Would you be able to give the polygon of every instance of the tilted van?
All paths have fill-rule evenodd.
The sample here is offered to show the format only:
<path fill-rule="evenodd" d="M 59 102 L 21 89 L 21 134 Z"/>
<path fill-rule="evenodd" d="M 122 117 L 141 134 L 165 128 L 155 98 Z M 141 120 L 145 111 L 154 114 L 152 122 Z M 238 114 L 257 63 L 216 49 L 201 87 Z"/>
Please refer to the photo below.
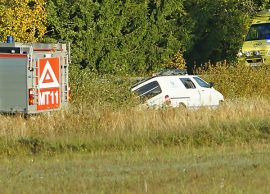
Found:
<path fill-rule="evenodd" d="M 211 107 L 221 105 L 219 104 L 225 100 L 222 94 L 213 88 L 213 85 L 208 83 L 202 79 L 198 76 L 194 75 L 159 75 L 148 79 L 135 85 L 131 90 L 137 94 L 143 101 L 147 106 L 155 106 L 159 107 L 166 106 L 176 107 L 183 106 L 189 108 L 206 106 Z"/>

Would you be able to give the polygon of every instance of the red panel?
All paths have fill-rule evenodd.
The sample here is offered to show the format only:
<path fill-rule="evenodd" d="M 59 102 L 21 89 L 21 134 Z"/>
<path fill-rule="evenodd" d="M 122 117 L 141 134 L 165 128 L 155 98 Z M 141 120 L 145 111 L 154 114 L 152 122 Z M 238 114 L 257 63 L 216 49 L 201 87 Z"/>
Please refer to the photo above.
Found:
<path fill-rule="evenodd" d="M 46 89 L 40 89 L 39 92 L 39 103 L 37 107 L 37 110 L 42 110 L 55 109 L 60 108 L 60 88 L 50 88 Z"/>
<path fill-rule="evenodd" d="M 39 70 L 38 91 L 38 101 L 37 110 L 42 110 L 55 109 L 60 107 L 60 101 L 61 97 L 60 88 L 60 59 L 58 58 L 47 58 L 43 59 L 40 59 L 38 63 L 39 65 Z"/>
<path fill-rule="evenodd" d="M 27 58 L 27 55 L 25 54 L 0 54 L 0 58 Z"/>

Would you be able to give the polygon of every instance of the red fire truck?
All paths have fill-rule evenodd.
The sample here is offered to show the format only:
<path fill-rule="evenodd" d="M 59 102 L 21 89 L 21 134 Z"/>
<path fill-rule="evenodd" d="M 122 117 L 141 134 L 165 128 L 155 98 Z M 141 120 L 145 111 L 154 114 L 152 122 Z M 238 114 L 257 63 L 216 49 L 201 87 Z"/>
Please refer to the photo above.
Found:
<path fill-rule="evenodd" d="M 32 44 L 16 43 L 12 42 L 10 43 L 0 43 L 0 113 L 20 113 L 31 114 L 59 110 L 68 104 L 69 96 L 68 68 L 70 63 L 70 45 L 61 43 L 55 44 L 42 44 L 36 43 Z"/>

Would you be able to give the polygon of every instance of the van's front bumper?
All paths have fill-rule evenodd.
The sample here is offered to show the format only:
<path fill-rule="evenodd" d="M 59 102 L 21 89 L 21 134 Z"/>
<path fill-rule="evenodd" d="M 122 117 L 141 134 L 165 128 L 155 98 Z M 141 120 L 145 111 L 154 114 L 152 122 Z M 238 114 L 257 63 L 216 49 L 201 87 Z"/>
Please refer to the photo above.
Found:
<path fill-rule="evenodd" d="M 270 56 L 252 56 L 250 57 L 241 57 L 238 59 L 239 63 L 240 64 L 245 65 L 251 67 L 269 66 L 270 66 Z"/>

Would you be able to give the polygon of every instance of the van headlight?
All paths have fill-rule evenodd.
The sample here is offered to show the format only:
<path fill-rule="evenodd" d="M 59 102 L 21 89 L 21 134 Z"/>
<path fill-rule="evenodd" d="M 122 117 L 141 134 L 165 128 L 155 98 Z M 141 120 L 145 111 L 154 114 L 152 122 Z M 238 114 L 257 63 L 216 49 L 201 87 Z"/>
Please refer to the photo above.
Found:
<path fill-rule="evenodd" d="M 242 51 L 240 50 L 237 55 L 238 57 L 242 57 L 243 55 Z"/>
<path fill-rule="evenodd" d="M 251 52 L 249 51 L 248 51 L 244 54 L 248 57 L 252 56 L 251 55 Z"/>
<path fill-rule="evenodd" d="M 254 55 L 256 56 L 260 56 L 261 53 L 260 50 L 256 50 L 255 52 L 254 50 Z"/>

